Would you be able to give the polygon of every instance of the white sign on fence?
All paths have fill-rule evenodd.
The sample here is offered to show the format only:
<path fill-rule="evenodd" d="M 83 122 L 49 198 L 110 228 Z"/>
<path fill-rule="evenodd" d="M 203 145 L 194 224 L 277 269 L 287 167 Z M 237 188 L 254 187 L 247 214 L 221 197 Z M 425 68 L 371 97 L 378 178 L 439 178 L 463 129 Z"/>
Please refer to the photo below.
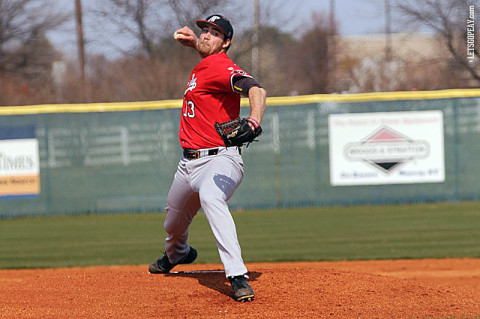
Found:
<path fill-rule="evenodd" d="M 332 114 L 328 115 L 330 175 L 331 186 L 392 184 L 425 183 L 437 183 L 445 181 L 443 118 L 443 113 L 439 111 L 420 111 L 416 112 L 395 112 Z"/>
<path fill-rule="evenodd" d="M 40 172 L 39 149 L 38 141 L 35 137 L 35 129 L 33 126 L 19 127 L 0 127 L 0 198 L 4 197 L 25 196 L 37 196 L 40 192 Z"/>

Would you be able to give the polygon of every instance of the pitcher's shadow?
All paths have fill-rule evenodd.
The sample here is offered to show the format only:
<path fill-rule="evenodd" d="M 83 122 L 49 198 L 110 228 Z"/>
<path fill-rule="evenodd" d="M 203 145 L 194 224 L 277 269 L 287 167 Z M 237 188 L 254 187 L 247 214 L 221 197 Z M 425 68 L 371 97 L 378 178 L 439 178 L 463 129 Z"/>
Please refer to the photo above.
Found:
<path fill-rule="evenodd" d="M 166 274 L 167 276 L 192 278 L 197 279 L 198 283 L 201 285 L 221 293 L 232 298 L 233 298 L 233 291 L 231 286 L 223 270 L 200 270 L 198 271 L 184 271 L 174 272 Z M 262 273 L 258 272 L 248 272 L 249 282 L 254 282 L 260 277 Z"/>

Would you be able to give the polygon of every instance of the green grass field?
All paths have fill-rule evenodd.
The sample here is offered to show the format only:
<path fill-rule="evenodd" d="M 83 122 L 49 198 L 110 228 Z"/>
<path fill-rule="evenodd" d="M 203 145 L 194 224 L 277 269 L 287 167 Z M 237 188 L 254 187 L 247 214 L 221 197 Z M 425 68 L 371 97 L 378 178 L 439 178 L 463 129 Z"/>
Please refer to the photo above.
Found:
<path fill-rule="evenodd" d="M 233 212 L 245 262 L 300 261 L 378 259 L 468 257 L 480 257 L 480 202 L 411 205 L 306 208 L 276 210 Z M 0 220 L 0 268 L 23 268 L 134 264 L 148 264 L 157 258 L 163 249 L 166 235 L 163 229 L 164 213 L 152 214 L 127 214 L 53 217 Z M 213 236 L 204 215 L 201 211 L 194 220 L 190 229 L 190 244 L 199 251 L 198 263 L 220 263 Z"/>

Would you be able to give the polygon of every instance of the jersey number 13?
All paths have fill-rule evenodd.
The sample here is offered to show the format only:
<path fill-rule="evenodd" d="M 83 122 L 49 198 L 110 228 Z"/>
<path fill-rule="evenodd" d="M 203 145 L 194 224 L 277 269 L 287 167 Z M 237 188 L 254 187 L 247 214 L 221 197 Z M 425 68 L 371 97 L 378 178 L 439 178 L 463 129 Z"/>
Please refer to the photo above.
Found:
<path fill-rule="evenodd" d="M 184 111 L 183 116 L 191 118 L 194 118 L 195 116 L 195 106 L 193 102 L 191 101 L 186 101 L 185 106 L 185 113 Z"/>

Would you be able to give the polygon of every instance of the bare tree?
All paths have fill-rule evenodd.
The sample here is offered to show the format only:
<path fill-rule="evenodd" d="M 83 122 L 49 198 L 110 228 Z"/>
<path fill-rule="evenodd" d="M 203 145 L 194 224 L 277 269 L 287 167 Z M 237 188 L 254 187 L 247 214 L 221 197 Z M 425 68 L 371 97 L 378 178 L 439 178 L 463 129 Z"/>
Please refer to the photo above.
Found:
<path fill-rule="evenodd" d="M 269 96 L 279 96 L 284 95 L 293 90 L 297 90 L 296 85 L 303 81 L 293 81 L 291 70 L 295 70 L 292 49 L 298 45 L 297 40 L 293 39 L 290 34 L 282 32 L 278 27 L 268 26 L 261 26 L 259 29 L 259 38 L 266 40 L 259 42 L 259 67 L 257 77 L 261 84 L 267 89 Z M 252 34 L 253 30 L 247 30 L 236 38 L 229 53 L 235 63 L 240 66 L 246 71 L 250 73 L 252 62 L 251 47 L 252 41 Z"/>
<path fill-rule="evenodd" d="M 394 6 L 403 16 L 408 25 L 425 26 L 431 29 L 435 32 L 440 35 L 454 62 L 458 66 L 469 74 L 471 78 L 480 81 L 480 74 L 479 51 L 475 46 L 480 45 L 480 36 L 478 31 L 480 27 L 480 5 L 478 0 L 394 0 Z M 472 43 L 475 43 L 472 48 Z"/>
<path fill-rule="evenodd" d="M 97 2 L 88 10 L 92 15 L 92 19 L 99 21 L 106 27 L 101 29 L 109 34 L 103 34 L 101 42 L 109 46 L 116 47 L 119 51 L 121 46 L 111 39 L 117 39 L 121 38 L 130 43 L 127 50 L 123 50 L 124 54 L 138 53 L 141 52 L 152 58 L 156 57 L 159 53 L 161 43 L 165 38 L 170 38 L 174 30 L 179 28 L 185 25 L 194 27 L 193 22 L 199 18 L 205 18 L 205 16 L 221 8 L 233 12 L 230 4 L 234 1 L 218 0 L 185 0 L 181 1 L 175 0 L 157 1 L 159 0 L 106 0 Z"/>
<path fill-rule="evenodd" d="M 17 50 L 24 49 L 24 45 L 28 43 L 32 43 L 36 37 L 44 37 L 47 31 L 54 29 L 66 21 L 70 15 L 57 12 L 53 9 L 52 3 L 48 1 L 32 0 L 0 0 L 0 72 L 4 72 L 8 71 L 13 72 L 16 64 L 14 62 L 18 60 L 17 54 Z M 24 53 L 36 53 L 34 51 Z"/>
<path fill-rule="evenodd" d="M 172 40 L 172 33 L 176 29 L 186 25 L 197 31 L 195 20 L 216 13 L 223 14 L 230 18 L 235 28 L 235 40 L 229 55 L 245 69 L 250 68 L 251 31 L 243 31 L 246 26 L 251 27 L 250 18 L 244 4 L 225 0 L 172 0 L 164 1 L 142 0 L 106 0 L 97 3 L 88 10 L 102 25 L 113 27 L 133 44 L 113 62 L 105 61 L 98 63 L 99 57 L 89 59 L 90 79 L 92 83 L 92 99 L 104 101 L 112 100 L 119 101 L 178 98 L 184 90 L 185 80 L 198 60 L 198 54 L 192 50 L 187 49 Z M 276 57 L 280 55 L 284 36 L 272 36 L 271 28 L 266 27 L 261 30 L 262 46 L 262 70 L 275 69 Z M 265 7 L 263 11 L 266 14 L 279 7 L 269 7 L 270 1 L 264 3 Z M 117 37 L 115 32 L 108 35 L 113 38 Z M 116 46 L 112 41 L 109 45 Z"/>
<path fill-rule="evenodd" d="M 2 94 L 0 94 L 0 105 L 18 105 L 42 103 L 50 103 L 55 101 L 55 95 L 53 91 L 51 77 L 52 64 L 59 54 L 54 48 L 46 36 L 47 31 L 57 28 L 68 19 L 70 15 L 55 11 L 53 2 L 46 0 L 0 0 L 0 85 Z"/>
<path fill-rule="evenodd" d="M 290 73 L 290 77 L 299 80 L 295 82 L 296 90 L 299 94 L 328 93 L 329 89 L 330 64 L 329 60 L 333 55 L 329 46 L 331 43 L 329 40 L 331 34 L 330 23 L 327 17 L 319 13 L 313 13 L 311 20 L 312 25 L 308 26 L 305 32 L 297 44 L 287 49 L 290 55 L 290 68 L 287 64 Z"/>
<path fill-rule="evenodd" d="M 222 0 L 205 0 L 201 1 L 195 0 L 168 0 L 169 5 L 175 16 L 178 24 L 182 26 L 187 25 L 187 26 L 192 24 L 192 22 L 200 18 L 204 18 L 208 15 L 215 13 L 221 13 L 219 12 L 211 12 L 215 10 L 219 10 L 221 6 L 225 6 L 226 1 Z"/>
<path fill-rule="evenodd" d="M 113 47 L 117 50 L 121 50 L 118 41 L 127 41 L 144 52 L 148 55 L 154 55 L 155 51 L 155 42 L 157 22 L 152 20 L 155 13 L 161 11 L 161 6 L 160 1 L 142 0 L 105 0 L 96 2 L 93 7 L 87 8 L 88 13 L 93 14 L 89 21 L 97 21 L 97 26 L 101 24 L 101 28 L 95 27 L 101 33 L 100 38 L 97 42 L 105 46 Z M 92 23 L 88 23 L 91 29 L 93 27 Z"/>
<path fill-rule="evenodd" d="M 51 75 L 52 63 L 59 57 L 59 53 L 57 52 L 44 34 L 32 34 L 31 38 L 27 39 L 15 52 L 15 56 L 11 58 L 11 62 L 10 64 L 14 69 L 15 73 L 20 75 L 27 80 L 40 80 L 49 79 Z"/>

